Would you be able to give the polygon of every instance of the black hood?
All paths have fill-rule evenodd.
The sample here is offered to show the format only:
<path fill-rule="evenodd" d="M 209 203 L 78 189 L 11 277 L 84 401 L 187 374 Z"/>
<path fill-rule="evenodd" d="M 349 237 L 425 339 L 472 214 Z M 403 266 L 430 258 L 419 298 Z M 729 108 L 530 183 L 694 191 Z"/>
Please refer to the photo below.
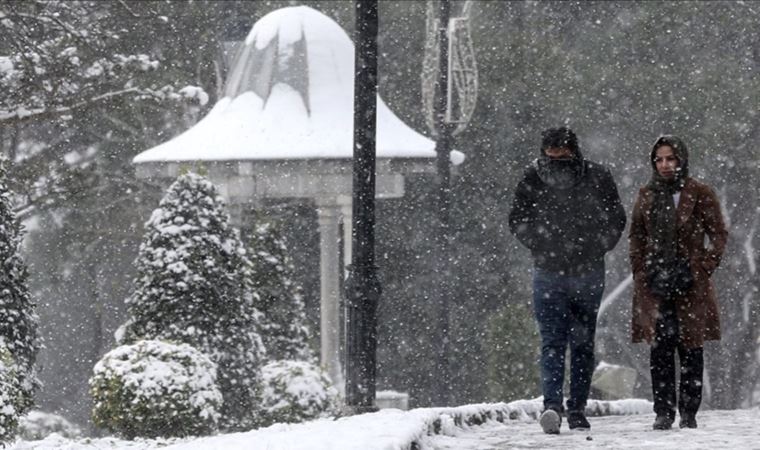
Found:
<path fill-rule="evenodd" d="M 573 187 L 581 180 L 585 173 L 586 165 L 580 149 L 576 146 L 575 148 L 571 148 L 573 155 L 570 159 L 553 159 L 547 156 L 542 148 L 539 158 L 536 159 L 534 164 L 539 178 L 547 185 L 553 188 L 560 189 L 567 189 Z"/>
<path fill-rule="evenodd" d="M 534 162 L 539 177 L 549 187 L 562 190 L 572 188 L 581 180 L 585 173 L 585 165 L 576 134 L 571 129 L 564 127 L 546 129 L 542 133 L 539 158 Z M 549 148 L 568 148 L 571 152 L 573 157 L 566 159 L 553 159 L 546 155 L 545 150 Z"/>
<path fill-rule="evenodd" d="M 552 147 L 561 147 L 568 148 L 573 154 L 573 159 L 580 161 L 584 159 L 579 147 L 577 135 L 570 129 L 564 126 L 557 128 L 551 128 L 543 131 L 541 143 L 539 150 L 541 157 L 548 158 L 545 154 L 545 149 Z"/>

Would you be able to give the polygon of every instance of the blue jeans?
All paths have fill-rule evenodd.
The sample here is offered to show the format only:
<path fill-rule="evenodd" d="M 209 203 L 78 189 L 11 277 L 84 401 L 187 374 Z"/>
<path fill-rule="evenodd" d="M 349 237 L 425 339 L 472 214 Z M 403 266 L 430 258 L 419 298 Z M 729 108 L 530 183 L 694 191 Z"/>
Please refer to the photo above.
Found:
<path fill-rule="evenodd" d="M 533 281 L 533 295 L 534 311 L 541 337 L 541 381 L 544 400 L 544 407 L 562 410 L 566 347 L 569 343 L 571 360 L 570 381 L 570 393 L 567 403 L 567 410 L 584 410 L 588 398 L 594 366 L 594 343 L 597 315 L 604 288 L 605 275 L 603 269 L 579 276 L 571 276 L 536 268 Z"/>

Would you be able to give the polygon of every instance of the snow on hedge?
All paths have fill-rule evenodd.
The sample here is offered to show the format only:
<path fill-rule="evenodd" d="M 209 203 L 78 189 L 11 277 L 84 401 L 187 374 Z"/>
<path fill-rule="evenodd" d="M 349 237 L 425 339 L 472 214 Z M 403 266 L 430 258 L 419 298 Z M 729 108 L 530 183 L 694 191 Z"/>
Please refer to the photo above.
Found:
<path fill-rule="evenodd" d="M 132 345 L 123 345 L 109 352 L 95 365 L 94 374 L 90 381 L 91 393 L 94 401 L 93 418 L 95 423 L 128 438 L 137 437 L 181 436 L 207 434 L 216 430 L 223 396 L 217 387 L 217 366 L 204 354 L 187 344 L 175 344 L 154 340 L 142 340 Z"/>
<path fill-rule="evenodd" d="M 333 415 L 337 412 L 338 392 L 331 384 L 325 373 L 317 365 L 304 361 L 282 360 L 272 362 L 264 366 L 262 370 L 262 411 L 266 418 L 265 423 L 270 424 L 280 422 L 288 423 L 297 422 Z"/>

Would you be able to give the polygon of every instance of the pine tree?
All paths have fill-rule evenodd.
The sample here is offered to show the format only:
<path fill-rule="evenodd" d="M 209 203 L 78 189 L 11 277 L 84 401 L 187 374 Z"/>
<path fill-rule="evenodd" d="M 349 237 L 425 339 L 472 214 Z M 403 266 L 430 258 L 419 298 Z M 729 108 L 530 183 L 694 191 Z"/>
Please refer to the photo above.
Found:
<path fill-rule="evenodd" d="M 34 392 L 38 385 L 34 364 L 39 348 L 37 337 L 37 317 L 34 311 L 35 306 L 31 299 L 27 283 L 28 271 L 19 254 L 22 230 L 11 207 L 10 193 L 6 185 L 5 159 L 0 155 L 0 262 L 1 266 L 0 271 L 0 344 L 6 348 L 13 361 L 11 369 L 17 379 L 20 396 L 10 405 L 0 405 L 4 408 L 11 405 L 17 414 L 24 414 L 32 405 Z"/>
<path fill-rule="evenodd" d="M 146 225 L 146 232 L 136 263 L 138 273 L 133 295 L 126 301 L 130 317 L 118 336 L 121 343 L 132 343 L 139 339 L 157 339 L 189 344 L 206 353 L 219 367 L 219 384 L 224 400 L 221 423 L 226 430 L 242 430 L 255 425 L 261 365 L 265 357 L 265 351 L 259 334 L 261 314 L 254 306 L 258 300 L 250 281 L 251 264 L 236 230 L 229 225 L 224 203 L 215 186 L 201 175 L 189 173 L 180 176 L 168 190 Z"/>
<path fill-rule="evenodd" d="M 250 242 L 252 268 L 253 276 L 252 281 L 256 291 L 259 295 L 259 307 L 264 316 L 262 336 L 271 360 L 294 360 L 313 361 L 315 356 L 308 342 L 308 333 L 304 303 L 300 286 L 293 279 L 294 266 L 287 253 L 287 246 L 277 225 L 260 217 L 254 228 Z"/>
<path fill-rule="evenodd" d="M 524 303 L 514 302 L 505 306 L 488 320 L 485 342 L 487 390 L 490 401 L 502 401 L 507 402 L 515 400 L 533 398 L 540 395 L 538 366 L 537 362 L 540 349 L 540 340 L 536 324 L 529 305 Z"/>

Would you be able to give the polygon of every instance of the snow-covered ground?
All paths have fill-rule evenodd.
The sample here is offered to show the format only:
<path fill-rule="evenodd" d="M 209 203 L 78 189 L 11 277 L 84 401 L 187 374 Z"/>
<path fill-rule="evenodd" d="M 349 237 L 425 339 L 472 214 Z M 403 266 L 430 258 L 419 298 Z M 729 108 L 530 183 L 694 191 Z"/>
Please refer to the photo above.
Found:
<path fill-rule="evenodd" d="M 535 420 L 541 409 L 539 400 L 508 403 L 470 405 L 453 408 L 425 408 L 403 411 L 392 409 L 334 420 L 321 420 L 292 425 L 278 424 L 259 430 L 191 439 L 125 441 L 113 438 L 69 440 L 54 434 L 41 441 L 18 441 L 9 448 L 19 450 L 66 449 L 70 450 L 131 449 L 204 450 L 210 449 L 325 450 L 389 450 L 418 448 L 422 450 L 434 449 L 449 450 L 474 450 L 559 447 L 573 449 L 600 448 L 621 449 L 760 449 L 760 409 L 721 411 L 703 411 L 698 415 L 699 429 L 654 432 L 651 427 L 654 417 L 651 413 L 651 402 L 640 400 L 601 402 L 591 401 L 590 410 L 606 415 L 591 418 L 592 432 L 570 432 L 565 430 L 558 436 L 544 435 Z"/>
<path fill-rule="evenodd" d="M 579 432 L 563 430 L 560 435 L 545 435 L 535 421 L 518 421 L 503 423 L 491 421 L 481 426 L 460 428 L 452 435 L 437 435 L 428 440 L 431 448 L 442 450 L 539 449 L 547 448 L 580 449 L 602 448 L 607 449 L 677 449 L 681 450 L 702 449 L 760 449 L 760 408 L 744 410 L 716 410 L 700 412 L 697 417 L 699 427 L 695 429 L 678 429 L 677 424 L 671 431 L 654 431 L 651 427 L 655 414 L 624 416 L 609 416 L 590 419 L 592 432 Z"/>
<path fill-rule="evenodd" d="M 535 426 L 535 420 L 541 410 L 541 401 L 537 400 L 471 405 L 452 408 L 423 408 L 406 411 L 387 409 L 373 413 L 341 418 L 336 420 L 318 420 L 301 424 L 277 424 L 266 428 L 243 433 L 234 433 L 193 439 L 143 440 L 128 441 L 111 438 L 71 440 L 54 434 L 41 441 L 18 441 L 10 448 L 17 449 L 56 449 L 87 450 L 107 448 L 112 449 L 150 449 L 163 448 L 175 450 L 230 449 L 302 450 L 321 449 L 339 450 L 358 449 L 409 449 L 414 442 L 420 449 L 436 448 L 437 444 L 431 440 L 438 433 L 455 436 L 466 428 L 479 429 L 473 425 L 495 420 L 510 422 L 528 422 Z M 641 414 L 651 410 L 651 403 L 643 400 L 625 400 L 612 402 L 590 402 L 589 411 L 607 414 Z"/>

